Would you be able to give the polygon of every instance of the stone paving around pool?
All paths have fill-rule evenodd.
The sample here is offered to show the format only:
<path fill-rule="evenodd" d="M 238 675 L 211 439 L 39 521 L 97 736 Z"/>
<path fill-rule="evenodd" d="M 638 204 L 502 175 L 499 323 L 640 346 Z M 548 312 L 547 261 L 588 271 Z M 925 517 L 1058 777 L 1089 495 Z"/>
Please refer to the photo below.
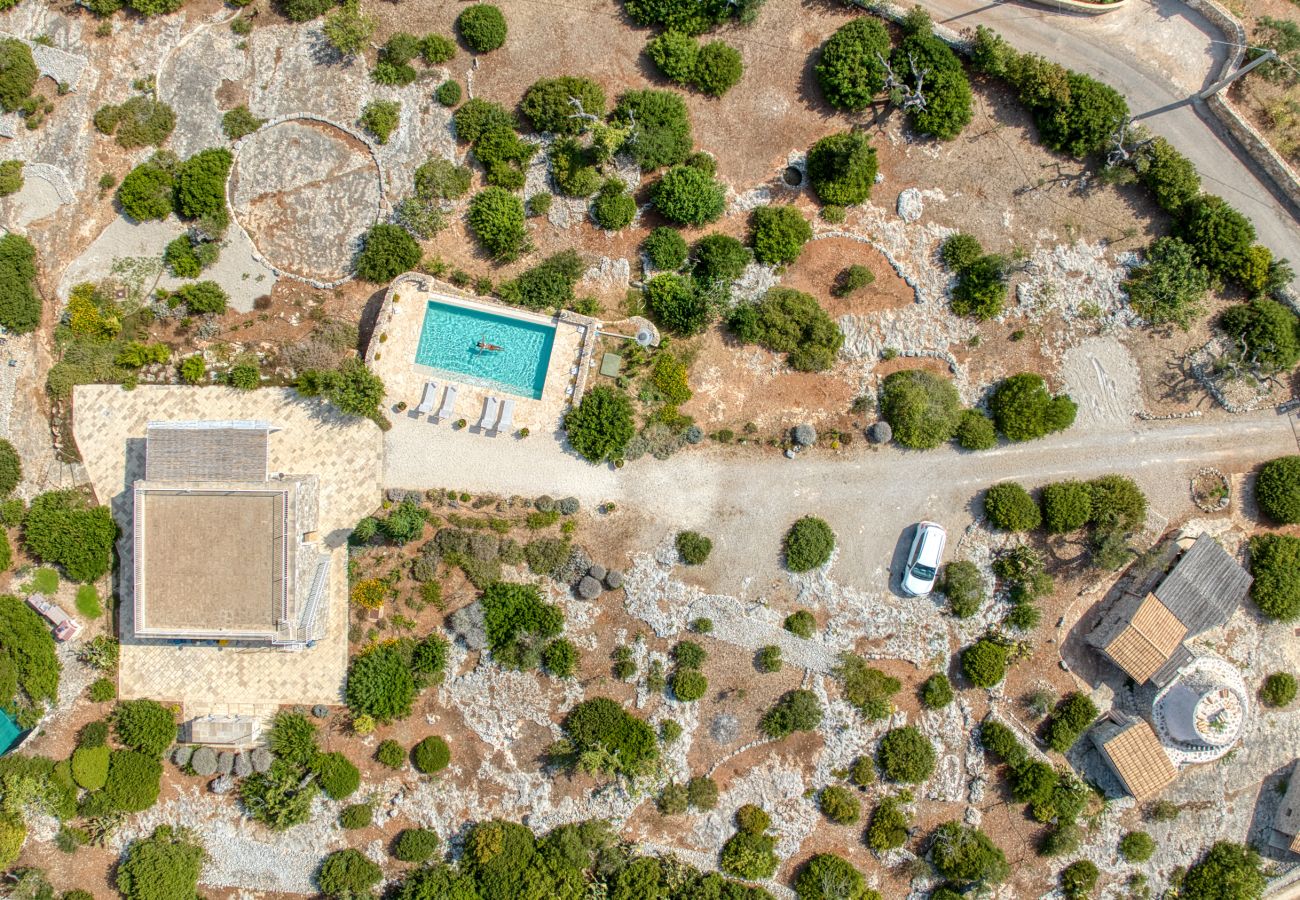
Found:
<path fill-rule="evenodd" d="M 115 385 L 84 385 L 74 389 L 74 433 L 98 501 L 111 505 L 122 531 L 118 554 L 129 560 L 132 543 L 130 485 L 143 475 L 144 430 L 149 421 L 214 420 L 265 420 L 281 428 L 271 436 L 270 465 L 272 472 L 317 474 L 319 481 L 318 529 L 332 553 L 327 636 L 314 646 L 295 653 L 262 647 L 135 640 L 131 635 L 131 565 L 120 566 L 118 590 L 123 636 L 119 672 L 119 695 L 123 698 L 149 697 L 183 703 L 185 718 L 207 714 L 267 714 L 280 704 L 340 704 L 347 659 L 348 590 L 346 538 L 355 523 L 379 506 L 384 441 L 371 421 L 342 417 L 320 401 L 304 399 L 291 389 L 244 391 L 220 387 L 141 386 L 129 392 Z"/>
<path fill-rule="evenodd" d="M 388 290 L 367 353 L 367 363 L 382 377 L 387 390 L 387 411 L 396 429 L 450 429 L 459 419 L 465 419 L 464 440 L 513 440 L 520 428 L 527 428 L 533 436 L 549 435 L 560 430 L 560 421 L 571 402 L 580 395 L 586 378 L 580 377 L 581 366 L 590 366 L 593 360 L 588 350 L 599 322 L 567 314 L 562 319 L 552 319 L 556 333 L 541 399 L 531 399 L 436 372 L 415 363 L 428 300 L 435 300 L 474 307 L 490 312 L 513 309 L 460 292 L 427 276 L 415 274 L 399 277 Z M 477 428 L 488 396 L 515 399 L 512 433 L 489 437 Z M 434 412 L 442 405 L 444 386 L 455 385 L 457 392 L 454 412 L 447 420 L 435 423 L 429 414 L 419 415 L 414 411 L 420 404 L 425 383 L 430 380 L 438 382 Z M 408 409 L 398 412 L 395 406 L 404 401 Z"/>

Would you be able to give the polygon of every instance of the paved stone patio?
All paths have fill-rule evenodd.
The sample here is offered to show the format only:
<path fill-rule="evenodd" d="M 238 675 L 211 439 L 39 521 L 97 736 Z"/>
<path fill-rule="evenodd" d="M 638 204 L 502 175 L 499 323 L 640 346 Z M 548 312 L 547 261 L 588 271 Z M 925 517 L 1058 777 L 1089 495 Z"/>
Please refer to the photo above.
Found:
<path fill-rule="evenodd" d="M 268 714 L 281 704 L 339 704 L 347 659 L 347 536 L 355 522 L 374 510 L 380 502 L 383 443 L 379 429 L 369 421 L 343 418 L 327 406 L 288 389 L 265 389 L 249 392 L 220 387 L 142 386 L 128 392 L 115 385 L 78 386 L 74 394 L 74 433 L 98 500 L 111 505 L 122 530 L 117 594 L 121 599 L 122 642 L 118 694 L 125 699 L 145 697 L 181 702 L 186 718 L 206 714 Z M 250 646 L 136 640 L 131 635 L 131 483 L 143 476 L 145 427 L 149 421 L 203 420 L 265 420 L 280 426 L 270 441 L 271 471 L 289 474 L 312 473 L 319 477 L 319 528 L 332 552 L 328 631 L 325 639 L 308 649 L 293 652 Z"/>

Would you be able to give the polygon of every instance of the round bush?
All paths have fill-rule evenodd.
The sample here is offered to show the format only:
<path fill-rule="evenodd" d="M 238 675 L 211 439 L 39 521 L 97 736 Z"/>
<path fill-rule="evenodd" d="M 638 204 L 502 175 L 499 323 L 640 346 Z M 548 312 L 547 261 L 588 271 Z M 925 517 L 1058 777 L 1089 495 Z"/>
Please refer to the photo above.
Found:
<path fill-rule="evenodd" d="M 501 261 L 511 261 L 523 253 L 528 244 L 523 205 L 518 197 L 503 188 L 491 186 L 476 194 L 470 203 L 468 218 L 469 225 L 479 243 L 495 258 Z"/>
<path fill-rule="evenodd" d="M 692 249 L 692 273 L 698 281 L 705 283 L 729 283 L 740 277 L 752 259 L 751 251 L 741 242 L 732 236 L 719 233 L 714 233 L 706 236 L 697 241 Z"/>
<path fill-rule="evenodd" d="M 940 256 L 945 266 L 951 271 L 959 274 L 964 271 L 983 256 L 983 249 L 979 241 L 973 236 L 962 231 L 947 238 L 941 247 Z"/>
<path fill-rule="evenodd" d="M 934 747 L 930 740 L 912 725 L 889 730 L 881 739 L 878 756 L 882 773 L 890 780 L 903 783 L 917 783 L 925 781 L 933 772 L 936 758 Z"/>
<path fill-rule="evenodd" d="M 923 705 L 930 709 L 940 709 L 950 704 L 955 697 L 949 679 L 941 673 L 937 673 L 930 676 L 922 685 L 920 691 L 920 698 Z"/>
<path fill-rule="evenodd" d="M 450 749 L 445 740 L 437 736 L 428 736 L 415 745 L 412 752 L 412 762 L 417 770 L 425 774 L 433 774 L 446 768 L 450 761 Z"/>
<path fill-rule="evenodd" d="M 342 753 L 329 752 L 319 753 L 312 760 L 311 769 L 316 775 L 322 788 L 331 799 L 341 800 L 355 792 L 360 787 L 360 772 Z"/>
<path fill-rule="evenodd" d="M 679 31 L 669 30 L 648 42 L 645 51 L 658 69 L 670 80 L 679 84 L 689 84 L 695 76 L 699 47 L 694 38 Z"/>
<path fill-rule="evenodd" d="M 761 647 L 755 658 L 755 665 L 758 671 L 765 673 L 772 673 L 780 671 L 783 666 L 782 656 L 780 647 L 775 645 Z"/>
<path fill-rule="evenodd" d="M 707 678 L 697 670 L 690 669 L 675 671 L 670 680 L 673 693 L 676 699 L 682 702 L 693 702 L 699 700 L 707 693 L 708 685 Z"/>
<path fill-rule="evenodd" d="M 759 207 L 752 212 L 750 227 L 750 240 L 756 260 L 771 265 L 787 265 L 793 263 L 800 255 L 803 247 L 812 237 L 812 227 L 797 208 L 791 205 L 771 205 Z"/>
<path fill-rule="evenodd" d="M 487 53 L 499 48 L 504 44 L 507 34 L 507 22 L 501 10 L 496 6 L 481 3 L 472 5 L 463 9 L 456 19 L 456 28 L 461 37 L 469 48 L 478 53 Z"/>
<path fill-rule="evenodd" d="M 864 133 L 851 131 L 826 136 L 817 142 L 808 151 L 807 164 L 808 176 L 813 189 L 822 203 L 843 206 L 852 206 L 865 202 L 869 197 L 877 172 L 878 165 L 875 151 Z"/>
<path fill-rule="evenodd" d="M 737 809 L 735 815 L 735 822 L 740 831 L 752 834 L 763 834 L 770 828 L 772 823 L 770 815 L 761 807 L 753 804 L 744 804 Z"/>
<path fill-rule="evenodd" d="M 881 60 L 888 59 L 891 49 L 890 37 L 882 23 L 874 18 L 864 16 L 855 19 L 838 29 L 823 46 L 814 72 L 827 101 L 834 107 L 852 112 L 862 111 L 881 93 L 885 84 L 885 68 Z"/>
<path fill-rule="evenodd" d="M 441 84 L 435 92 L 435 98 L 442 106 L 449 107 L 454 107 L 460 102 L 462 95 L 462 89 L 457 81 L 450 79 Z"/>
<path fill-rule="evenodd" d="M 775 853 L 776 838 L 759 832 L 753 832 L 741 830 L 726 841 L 722 848 L 719 861 L 721 869 L 728 874 L 738 878 L 753 880 L 770 878 L 774 874 L 780 862 Z"/>
<path fill-rule="evenodd" d="M 700 47 L 695 62 L 692 78 L 694 86 L 704 94 L 715 97 L 720 97 L 741 80 L 744 70 L 744 64 L 740 53 L 733 47 L 721 41 L 713 41 Z"/>
<path fill-rule="evenodd" d="M 652 230 L 643 242 L 641 248 L 655 269 L 673 272 L 678 270 L 684 265 L 688 255 L 688 247 L 686 241 L 677 230 L 667 226 L 659 226 Z"/>
<path fill-rule="evenodd" d="M 1149 860 L 1156 850 L 1156 844 L 1153 838 L 1147 833 L 1143 831 L 1133 831 L 1125 834 L 1119 844 L 1119 851 L 1126 861 L 1133 863 L 1141 863 Z"/>
<path fill-rule="evenodd" d="M 39 73 L 30 48 L 21 41 L 11 38 L 0 39 L 0 108 L 7 112 L 12 112 L 18 109 L 31 94 L 38 79 Z"/>
<path fill-rule="evenodd" d="M 16 450 L 8 440 L 0 439 L 0 497 L 9 496 L 22 480 L 22 471 L 21 460 Z"/>
<path fill-rule="evenodd" d="M 1019 373 L 1001 381 L 989 399 L 989 406 L 998 427 L 1011 441 L 1032 440 L 1069 427 L 1074 421 L 1077 409 L 1076 404 L 1066 395 L 1051 396 L 1043 377 L 1033 373 Z"/>
<path fill-rule="evenodd" d="M 876 766 L 874 761 L 869 755 L 856 757 L 849 769 L 849 780 L 856 786 L 863 789 L 868 788 L 876 782 Z"/>
<path fill-rule="evenodd" d="M 880 893 L 866 887 L 862 874 L 842 857 L 828 852 L 812 856 L 799 872 L 795 880 L 795 889 L 798 900 L 840 900 L 845 897 L 854 900 L 880 900 Z"/>
<path fill-rule="evenodd" d="M 123 179 L 117 190 L 117 200 L 126 214 L 139 222 L 165 218 L 173 211 L 174 172 L 170 169 L 151 160 L 133 168 Z"/>
<path fill-rule="evenodd" d="M 1032 531 L 1041 524 L 1041 514 L 1038 505 L 1027 491 L 1020 485 L 1014 482 L 1005 482 L 989 488 L 986 492 L 984 502 L 985 510 L 991 524 L 998 529 L 1016 532 Z"/>
<path fill-rule="evenodd" d="M 376 750 L 375 759 L 387 768 L 400 769 L 406 760 L 407 754 L 403 746 L 396 740 L 388 739 L 381 742 Z"/>
<path fill-rule="evenodd" d="M 380 882 L 383 876 L 381 868 L 356 850 L 351 848 L 330 853 L 325 859 L 317 876 L 318 885 L 323 894 L 336 900 L 345 900 L 349 898 L 370 896 L 372 887 Z"/>
<path fill-rule="evenodd" d="M 584 132 L 590 127 L 590 119 L 576 117 L 577 110 L 572 102 L 575 98 L 580 104 L 583 113 L 603 118 L 606 112 L 606 100 L 603 88 L 591 79 L 569 76 L 539 80 L 528 88 L 519 107 L 535 131 L 574 135 Z"/>
<path fill-rule="evenodd" d="M 372 226 L 363 238 L 363 248 L 356 258 L 354 269 L 359 278 L 375 283 L 388 282 L 398 275 L 417 266 L 421 256 L 419 245 L 407 231 L 399 226 L 385 223 L 380 223 Z"/>
<path fill-rule="evenodd" d="M 940 875 L 952 881 L 961 883 L 982 882 L 993 884 L 1005 879 L 1010 871 L 1003 852 L 980 830 L 952 820 L 940 826 L 934 834 L 931 844 L 931 858 Z"/>
<path fill-rule="evenodd" d="M 162 767 L 159 759 L 131 750 L 115 750 L 110 753 L 108 776 L 103 793 L 111 809 L 125 813 L 141 812 L 153 806 L 159 796 Z"/>
<path fill-rule="evenodd" d="M 979 641 L 963 650 L 961 656 L 961 666 L 963 673 L 972 684 L 984 688 L 992 688 L 1002 681 L 1005 676 L 1009 649 L 1001 642 L 982 637 Z"/>
<path fill-rule="evenodd" d="M 915 369 L 895 372 L 885 378 L 880 397 L 882 415 L 891 428 L 894 439 L 903 446 L 915 449 L 930 449 L 938 446 L 951 438 L 959 426 L 962 413 L 961 401 L 956 389 L 948 380 L 924 370 Z"/>
<path fill-rule="evenodd" d="M 1264 534 L 1253 536 L 1250 541 L 1250 570 L 1254 580 L 1250 591 L 1252 599 L 1267 616 L 1284 621 L 1290 621 L 1300 616 L 1300 539 L 1289 535 Z"/>
<path fill-rule="evenodd" d="M 1290 673 L 1279 672 L 1268 675 L 1260 689 L 1260 696 L 1263 703 L 1268 706 L 1276 708 L 1288 706 L 1297 696 L 1297 679 Z"/>
<path fill-rule="evenodd" d="M 955 314 L 985 320 L 996 317 L 1002 311 L 1007 292 L 1005 260 L 995 255 L 985 255 L 966 266 L 959 274 L 958 281 L 952 292 L 952 309 Z"/>
<path fill-rule="evenodd" d="M 651 199 L 657 211 L 667 219 L 678 224 L 691 225 L 703 225 L 714 221 L 721 217 L 725 208 L 725 191 L 722 185 L 709 175 L 692 166 L 677 165 L 665 172 L 653 189 Z"/>
<path fill-rule="evenodd" d="M 1262 466 L 1255 485 L 1256 498 L 1261 509 L 1274 521 L 1285 524 L 1300 524 L 1300 454 L 1271 460 Z"/>
<path fill-rule="evenodd" d="M 695 281 L 688 275 L 665 273 L 654 276 L 647 284 L 645 290 L 645 299 L 647 307 L 656 320 L 666 329 L 684 337 L 694 336 L 704 330 L 715 319 L 715 305 L 707 293 L 701 290 Z"/>
<path fill-rule="evenodd" d="M 348 805 L 340 812 L 339 821 L 341 827 L 346 830 L 359 830 L 370 826 L 373 818 L 373 811 L 371 805 L 364 803 Z"/>
<path fill-rule="evenodd" d="M 701 565 L 707 560 L 712 548 L 712 542 L 709 538 L 694 531 L 683 531 L 678 533 L 675 542 L 676 548 L 683 562 L 688 565 Z"/>
<path fill-rule="evenodd" d="M 819 806 L 824 815 L 833 822 L 843 825 L 850 825 L 855 823 L 859 820 L 861 812 L 859 800 L 855 793 L 844 787 L 837 785 L 832 785 L 823 789 L 819 796 Z"/>
<path fill-rule="evenodd" d="M 1092 517 L 1092 492 L 1087 484 L 1075 481 L 1065 481 L 1048 485 L 1043 488 L 1041 494 L 1042 517 L 1048 532 L 1054 534 L 1063 534 L 1075 531 L 1087 524 Z"/>
<path fill-rule="evenodd" d="M 980 411 L 973 409 L 968 409 L 962 412 L 955 434 L 955 438 L 962 449 L 973 451 L 979 451 L 991 449 L 997 446 L 997 438 L 996 429 L 991 419 Z"/>
<path fill-rule="evenodd" d="M 157 900 L 197 896 L 197 884 L 206 856 L 202 847 L 188 831 L 159 825 L 149 837 L 132 842 L 116 872 L 116 885 L 124 900 Z"/>
<path fill-rule="evenodd" d="M 428 829 L 416 828 L 402 830 L 394 845 L 394 856 L 402 862 L 421 863 L 428 861 L 438 849 L 440 842 L 437 833 Z"/>
<path fill-rule="evenodd" d="M 636 130 L 625 147 L 644 171 L 680 164 L 689 156 L 693 142 L 689 117 L 685 103 L 679 93 L 662 90 L 630 91 L 620 97 L 612 117 L 613 123 L 622 126 L 630 126 L 635 120 Z"/>
<path fill-rule="evenodd" d="M 814 616 L 806 610 L 799 610 L 787 616 L 783 623 L 783 627 L 788 631 L 802 638 L 808 639 L 812 637 L 816 628 L 816 621 Z"/>
<path fill-rule="evenodd" d="M 585 393 L 579 405 L 565 414 L 564 425 L 569 443 L 577 453 L 590 462 L 598 463 L 608 459 L 620 459 L 635 433 L 632 406 L 626 394 L 608 385 L 598 385 Z"/>
<path fill-rule="evenodd" d="M 618 231 L 631 224 L 636 215 L 637 205 L 632 195 L 627 192 L 624 182 L 616 178 L 610 178 L 603 183 L 592 204 L 592 217 L 601 228 L 610 231 Z"/>
<path fill-rule="evenodd" d="M 835 535 L 828 523 L 817 517 L 805 516 L 794 523 L 785 536 L 784 545 L 785 566 L 788 570 L 798 573 L 805 572 L 821 567 L 829 560 L 835 546 Z"/>
<path fill-rule="evenodd" d="M 114 711 L 112 719 L 116 736 L 121 743 L 129 748 L 159 759 L 176 740 L 177 728 L 173 711 L 152 700 L 140 699 L 120 703 Z"/>

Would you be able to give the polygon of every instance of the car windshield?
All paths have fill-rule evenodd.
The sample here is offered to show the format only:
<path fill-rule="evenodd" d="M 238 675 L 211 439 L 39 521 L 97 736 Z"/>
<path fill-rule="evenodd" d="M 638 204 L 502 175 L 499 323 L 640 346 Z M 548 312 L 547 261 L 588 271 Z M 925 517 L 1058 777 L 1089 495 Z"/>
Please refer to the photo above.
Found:
<path fill-rule="evenodd" d="M 934 568 L 918 563 L 913 566 L 911 571 L 913 576 L 918 579 L 928 581 L 935 577 L 936 571 Z"/>

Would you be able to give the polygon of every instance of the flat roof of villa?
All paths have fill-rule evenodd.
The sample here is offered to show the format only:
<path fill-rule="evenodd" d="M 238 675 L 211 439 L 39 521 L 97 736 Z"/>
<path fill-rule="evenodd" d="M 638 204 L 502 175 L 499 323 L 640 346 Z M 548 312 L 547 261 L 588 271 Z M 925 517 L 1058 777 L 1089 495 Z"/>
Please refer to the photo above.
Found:
<path fill-rule="evenodd" d="M 287 578 L 285 562 L 286 507 L 290 491 L 265 484 L 209 483 L 180 486 L 137 482 L 135 493 L 136 548 L 135 631 L 142 636 L 274 638 L 284 602 Z"/>

